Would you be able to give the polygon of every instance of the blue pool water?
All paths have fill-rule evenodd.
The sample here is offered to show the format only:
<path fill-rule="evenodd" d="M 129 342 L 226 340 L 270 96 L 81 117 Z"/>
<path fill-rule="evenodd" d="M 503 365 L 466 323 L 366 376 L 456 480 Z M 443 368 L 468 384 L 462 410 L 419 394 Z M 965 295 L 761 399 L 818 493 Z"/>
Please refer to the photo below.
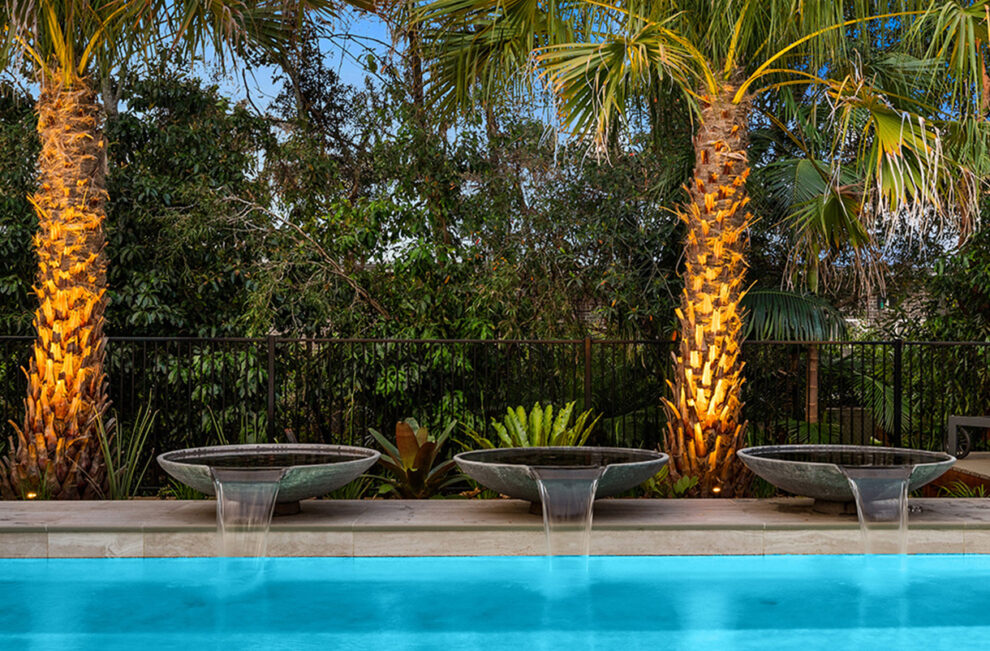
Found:
<path fill-rule="evenodd" d="M 575 559 L 512 558 L 269 559 L 265 560 L 213 559 L 0 560 L 0 650 L 29 650 L 280 649 L 363 650 L 528 650 L 745 649 L 990 649 L 990 556 L 931 556 L 611 557 Z"/>

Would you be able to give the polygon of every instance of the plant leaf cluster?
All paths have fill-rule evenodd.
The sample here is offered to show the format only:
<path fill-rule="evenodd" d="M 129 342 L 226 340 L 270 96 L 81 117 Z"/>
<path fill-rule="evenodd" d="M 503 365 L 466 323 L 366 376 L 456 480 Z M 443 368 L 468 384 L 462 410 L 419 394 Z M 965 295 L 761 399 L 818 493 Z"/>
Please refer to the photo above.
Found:
<path fill-rule="evenodd" d="M 378 493 L 393 492 L 404 499 L 424 499 L 434 495 L 461 477 L 447 477 L 455 467 L 454 461 L 449 459 L 437 463 L 443 447 L 457 423 L 450 422 L 438 438 L 431 436 L 425 427 L 421 427 L 415 419 L 410 418 L 396 423 L 394 444 L 376 430 L 369 428 L 369 433 L 385 452 L 378 462 L 390 472 Z"/>
<path fill-rule="evenodd" d="M 586 410 L 574 416 L 575 401 L 567 403 L 555 412 L 553 405 L 548 404 L 544 409 L 538 401 L 528 412 L 523 406 L 508 409 L 501 422 L 492 418 L 491 427 L 495 433 L 495 441 L 472 429 L 465 430 L 472 441 L 482 448 L 511 447 L 584 446 L 601 416 L 593 416 L 592 410 Z"/>

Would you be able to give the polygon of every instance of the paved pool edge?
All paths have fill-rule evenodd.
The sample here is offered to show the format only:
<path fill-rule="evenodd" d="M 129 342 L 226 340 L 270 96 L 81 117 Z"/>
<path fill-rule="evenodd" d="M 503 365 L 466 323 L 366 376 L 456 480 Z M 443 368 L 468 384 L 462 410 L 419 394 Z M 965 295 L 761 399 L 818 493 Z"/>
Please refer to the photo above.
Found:
<path fill-rule="evenodd" d="M 541 517 L 528 512 L 528 503 L 515 500 L 317 500 L 304 502 L 301 514 L 275 518 L 268 542 L 270 556 L 389 556 L 540 555 L 545 548 Z M 845 515 L 828 515 L 812 512 L 810 499 L 777 498 L 765 500 L 652 500 L 630 499 L 602 500 L 596 503 L 591 553 L 596 555 L 827 554 L 861 553 L 862 545 L 856 517 Z M 0 558 L 144 557 L 212 556 L 216 547 L 215 505 L 208 501 L 137 500 L 122 502 L 0 502 Z M 990 499 L 923 499 L 910 500 L 918 511 L 910 514 L 908 553 L 990 553 Z"/>

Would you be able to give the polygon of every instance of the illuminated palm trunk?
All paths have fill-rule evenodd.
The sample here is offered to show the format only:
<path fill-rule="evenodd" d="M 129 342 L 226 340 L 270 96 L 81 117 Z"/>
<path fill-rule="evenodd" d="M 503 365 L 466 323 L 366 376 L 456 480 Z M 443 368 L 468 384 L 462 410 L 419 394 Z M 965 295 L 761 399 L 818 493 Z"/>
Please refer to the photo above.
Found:
<path fill-rule="evenodd" d="M 675 480 L 684 475 L 700 479 L 696 490 L 700 495 L 730 497 L 740 493 L 747 479 L 744 468 L 734 454 L 743 442 L 745 423 L 741 423 L 742 362 L 740 358 L 742 333 L 740 302 L 744 292 L 746 233 L 752 215 L 746 209 L 745 181 L 749 173 L 745 145 L 748 102 L 734 104 L 730 101 L 737 87 L 727 83 L 718 97 L 709 97 L 703 107 L 703 121 L 695 140 L 696 164 L 689 192 L 691 199 L 680 216 L 687 226 L 684 248 L 684 288 L 677 314 L 680 326 L 679 348 L 674 356 L 676 361 L 671 399 L 663 399 L 668 413 L 667 449 L 671 457 L 671 475 Z"/>
<path fill-rule="evenodd" d="M 105 479 L 105 469 L 100 451 L 96 420 L 107 409 L 103 317 L 107 302 L 103 223 L 105 216 L 105 153 L 98 99 L 86 80 L 80 79 L 66 85 L 57 77 L 43 80 L 38 105 L 41 150 L 39 162 L 39 189 L 31 198 L 40 222 L 34 241 L 39 267 L 35 291 L 40 302 L 34 320 L 37 336 L 27 371 L 28 385 L 25 421 L 6 461 L 9 482 L 4 491 L 20 497 L 81 498 L 92 496 Z"/>

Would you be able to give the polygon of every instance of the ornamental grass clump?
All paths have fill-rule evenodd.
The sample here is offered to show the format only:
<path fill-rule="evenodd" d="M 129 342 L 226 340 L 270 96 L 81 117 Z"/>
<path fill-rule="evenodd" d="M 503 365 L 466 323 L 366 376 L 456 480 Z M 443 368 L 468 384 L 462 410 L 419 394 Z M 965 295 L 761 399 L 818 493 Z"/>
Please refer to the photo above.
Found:
<path fill-rule="evenodd" d="M 158 414 L 149 407 L 139 409 L 129 433 L 116 418 L 105 426 L 101 418 L 96 421 L 101 450 L 106 470 L 106 489 L 95 481 L 93 487 L 101 499 L 128 499 L 136 496 L 153 456 L 145 451 L 146 445 Z"/>

